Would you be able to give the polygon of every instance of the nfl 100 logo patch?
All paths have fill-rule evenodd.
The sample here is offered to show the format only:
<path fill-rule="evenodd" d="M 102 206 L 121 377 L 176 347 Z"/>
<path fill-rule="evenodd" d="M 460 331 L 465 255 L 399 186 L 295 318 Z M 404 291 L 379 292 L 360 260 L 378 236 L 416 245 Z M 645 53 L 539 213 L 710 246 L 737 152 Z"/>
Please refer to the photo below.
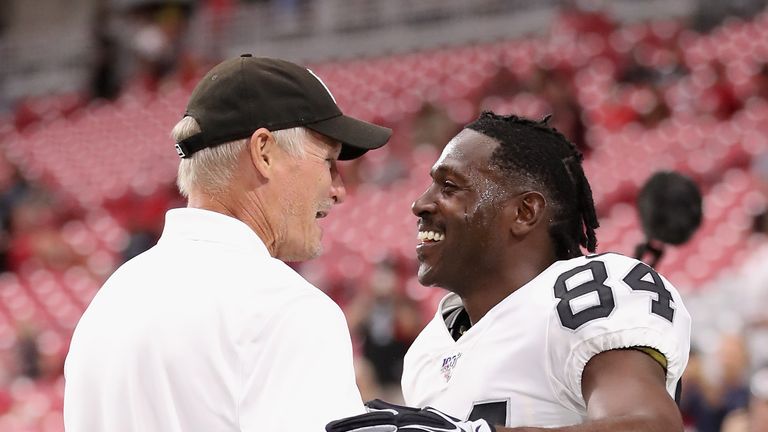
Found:
<path fill-rule="evenodd" d="M 441 373 L 447 383 L 450 379 L 453 371 L 458 361 L 462 355 L 461 353 L 457 353 L 457 354 L 450 356 L 444 358 L 442 362 Z"/>

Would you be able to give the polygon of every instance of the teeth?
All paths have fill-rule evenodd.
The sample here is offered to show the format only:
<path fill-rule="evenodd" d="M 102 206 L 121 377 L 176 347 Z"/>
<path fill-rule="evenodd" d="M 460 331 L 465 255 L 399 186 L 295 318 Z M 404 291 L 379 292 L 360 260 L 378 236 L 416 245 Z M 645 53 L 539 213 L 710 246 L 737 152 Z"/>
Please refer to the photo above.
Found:
<path fill-rule="evenodd" d="M 417 239 L 421 241 L 427 240 L 431 240 L 437 242 L 437 241 L 441 241 L 445 238 L 444 234 L 432 231 L 420 231 L 419 233 L 418 231 Z"/>

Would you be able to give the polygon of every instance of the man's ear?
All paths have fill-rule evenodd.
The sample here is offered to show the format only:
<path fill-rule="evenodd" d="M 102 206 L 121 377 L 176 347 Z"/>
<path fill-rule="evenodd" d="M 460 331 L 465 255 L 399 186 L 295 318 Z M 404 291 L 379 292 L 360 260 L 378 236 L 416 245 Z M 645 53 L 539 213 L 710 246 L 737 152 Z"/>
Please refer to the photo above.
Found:
<path fill-rule="evenodd" d="M 248 148 L 251 162 L 260 175 L 266 178 L 271 178 L 276 162 L 280 155 L 280 149 L 272 133 L 268 130 L 264 128 L 258 128 L 251 136 L 248 143 Z"/>
<path fill-rule="evenodd" d="M 530 191 L 522 194 L 514 198 L 507 206 L 505 210 L 506 211 L 511 234 L 516 237 L 522 237 L 526 235 L 536 227 L 541 220 L 545 218 L 547 207 L 545 198 L 541 193 L 534 191 Z"/>

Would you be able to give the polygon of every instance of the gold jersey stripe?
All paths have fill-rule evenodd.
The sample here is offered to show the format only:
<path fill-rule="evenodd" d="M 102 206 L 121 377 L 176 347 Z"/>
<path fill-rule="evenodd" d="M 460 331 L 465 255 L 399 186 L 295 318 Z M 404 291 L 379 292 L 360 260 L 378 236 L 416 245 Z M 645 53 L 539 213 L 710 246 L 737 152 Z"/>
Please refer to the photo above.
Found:
<path fill-rule="evenodd" d="M 641 346 L 640 346 L 630 348 L 643 352 L 648 355 L 661 365 L 665 372 L 667 371 L 667 367 L 668 363 L 666 357 L 656 349 L 649 347 Z"/>

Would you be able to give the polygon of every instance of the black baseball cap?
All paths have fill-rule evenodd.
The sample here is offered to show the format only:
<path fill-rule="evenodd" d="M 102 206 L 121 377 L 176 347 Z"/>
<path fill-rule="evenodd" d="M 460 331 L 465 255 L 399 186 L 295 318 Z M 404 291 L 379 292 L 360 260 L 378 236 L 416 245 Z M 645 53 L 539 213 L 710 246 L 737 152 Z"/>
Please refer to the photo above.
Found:
<path fill-rule="evenodd" d="M 185 114 L 194 118 L 201 127 L 202 132 L 177 143 L 176 148 L 180 158 L 187 158 L 201 149 L 248 137 L 261 127 L 274 131 L 303 126 L 342 143 L 342 148 L 339 159 L 346 160 L 357 158 L 369 150 L 378 148 L 386 144 L 392 133 L 391 129 L 346 116 L 341 112 L 328 88 L 311 70 L 281 59 L 254 57 L 247 53 L 237 58 L 224 61 L 213 68 L 197 85 L 190 98 Z"/>

